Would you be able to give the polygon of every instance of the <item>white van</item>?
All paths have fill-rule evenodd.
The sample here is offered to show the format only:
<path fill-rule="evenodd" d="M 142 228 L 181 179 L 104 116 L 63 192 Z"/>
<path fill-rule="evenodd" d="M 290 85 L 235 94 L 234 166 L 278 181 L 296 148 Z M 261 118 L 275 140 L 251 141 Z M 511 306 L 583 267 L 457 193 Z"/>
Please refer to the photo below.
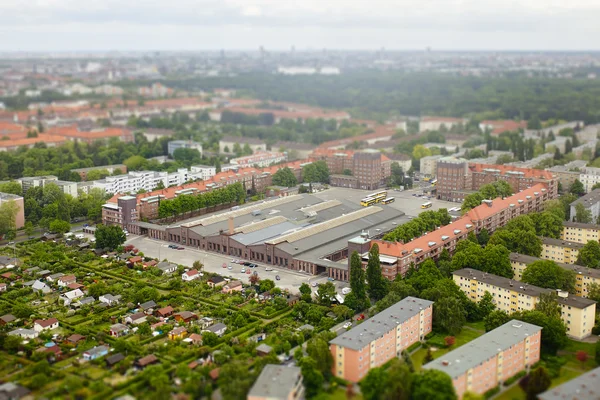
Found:
<path fill-rule="evenodd" d="M 78 239 L 84 239 L 84 235 L 82 234 L 77 234 L 74 236 Z"/>

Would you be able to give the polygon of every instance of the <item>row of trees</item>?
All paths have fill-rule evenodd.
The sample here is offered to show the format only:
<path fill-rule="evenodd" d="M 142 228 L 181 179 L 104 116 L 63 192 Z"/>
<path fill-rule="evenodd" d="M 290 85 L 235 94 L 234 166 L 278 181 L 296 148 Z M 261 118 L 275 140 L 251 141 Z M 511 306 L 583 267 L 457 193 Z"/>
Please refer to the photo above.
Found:
<path fill-rule="evenodd" d="M 302 167 L 302 178 L 304 183 L 329 183 L 329 170 L 325 161 L 317 161 L 304 166 Z M 272 177 L 272 181 L 273 185 L 291 187 L 298 185 L 298 180 L 291 169 L 288 167 L 284 167 L 275 172 Z"/>
<path fill-rule="evenodd" d="M 440 209 L 436 211 L 426 211 L 419 214 L 419 216 L 406 223 L 399 226 L 392 231 L 386 234 L 383 239 L 390 241 L 399 241 L 406 243 L 413 239 L 422 235 L 427 232 L 430 232 L 441 226 L 448 225 L 451 221 L 451 217 L 446 209 Z"/>
<path fill-rule="evenodd" d="M 246 195 L 243 185 L 238 182 L 221 188 L 206 192 L 200 193 L 196 195 L 184 195 L 161 201 L 158 208 L 158 214 L 159 218 L 174 217 L 178 215 L 187 213 L 208 207 L 212 207 L 223 204 L 236 203 L 242 204 Z"/>

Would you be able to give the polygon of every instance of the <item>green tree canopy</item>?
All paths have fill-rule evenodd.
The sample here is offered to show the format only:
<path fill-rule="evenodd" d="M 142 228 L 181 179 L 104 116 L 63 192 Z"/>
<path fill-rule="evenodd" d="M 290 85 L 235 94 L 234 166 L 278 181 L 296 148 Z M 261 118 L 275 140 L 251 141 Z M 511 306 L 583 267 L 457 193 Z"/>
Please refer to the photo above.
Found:
<path fill-rule="evenodd" d="M 368 292 L 370 297 L 376 300 L 382 299 L 387 293 L 387 282 L 383 276 L 382 273 L 379 256 L 379 247 L 376 243 L 371 246 L 369 253 L 369 257 L 366 270 L 366 278 L 368 282 Z"/>
<path fill-rule="evenodd" d="M 528 265 L 523 273 L 521 280 L 526 283 L 544 288 L 559 289 L 575 293 L 576 275 L 574 271 L 564 269 L 553 261 L 549 260 L 538 260 Z"/>
<path fill-rule="evenodd" d="M 415 399 L 442 400 L 456 400 L 457 396 L 451 378 L 445 373 L 441 371 L 433 369 L 427 369 L 418 374 L 415 375 L 412 386 L 412 398 Z"/>
<path fill-rule="evenodd" d="M 292 187 L 298 184 L 297 180 L 291 169 L 287 167 L 283 167 L 273 174 L 272 181 L 273 185 L 288 187 Z"/>
<path fill-rule="evenodd" d="M 585 266 L 591 268 L 600 268 L 600 244 L 596 241 L 591 240 L 587 242 L 579 252 L 578 257 L 577 264 Z"/>
<path fill-rule="evenodd" d="M 96 242 L 96 248 L 101 249 L 107 248 L 113 250 L 124 243 L 126 239 L 126 235 L 120 227 L 115 225 L 109 226 L 103 225 L 101 224 L 96 226 L 95 236 Z"/>
<path fill-rule="evenodd" d="M 579 203 L 575 205 L 575 211 L 576 213 L 574 219 L 575 222 L 584 223 L 592 223 L 592 212 L 586 208 L 584 204 L 580 203 Z"/>

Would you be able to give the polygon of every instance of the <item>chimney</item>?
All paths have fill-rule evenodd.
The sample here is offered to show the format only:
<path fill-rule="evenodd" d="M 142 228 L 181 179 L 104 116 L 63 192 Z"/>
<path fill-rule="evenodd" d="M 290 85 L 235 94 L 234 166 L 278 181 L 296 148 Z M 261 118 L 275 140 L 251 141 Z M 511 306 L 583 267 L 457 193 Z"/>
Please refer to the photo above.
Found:
<path fill-rule="evenodd" d="M 228 220 L 228 233 L 231 235 L 233 235 L 234 231 L 234 220 L 233 216 L 230 216 Z"/>

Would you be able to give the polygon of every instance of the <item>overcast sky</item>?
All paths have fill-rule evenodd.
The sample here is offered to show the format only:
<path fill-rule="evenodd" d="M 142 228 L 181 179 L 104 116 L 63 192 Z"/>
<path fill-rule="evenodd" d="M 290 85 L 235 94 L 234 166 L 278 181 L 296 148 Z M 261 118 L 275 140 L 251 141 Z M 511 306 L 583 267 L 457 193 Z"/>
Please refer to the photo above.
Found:
<path fill-rule="evenodd" d="M 0 51 L 137 50 L 156 50 L 257 49 L 261 44 L 267 49 L 288 49 L 294 44 L 297 50 L 307 49 L 422 49 L 429 46 L 434 50 L 595 50 L 600 49 L 600 0 L 82 0 L 0 0 Z"/>

